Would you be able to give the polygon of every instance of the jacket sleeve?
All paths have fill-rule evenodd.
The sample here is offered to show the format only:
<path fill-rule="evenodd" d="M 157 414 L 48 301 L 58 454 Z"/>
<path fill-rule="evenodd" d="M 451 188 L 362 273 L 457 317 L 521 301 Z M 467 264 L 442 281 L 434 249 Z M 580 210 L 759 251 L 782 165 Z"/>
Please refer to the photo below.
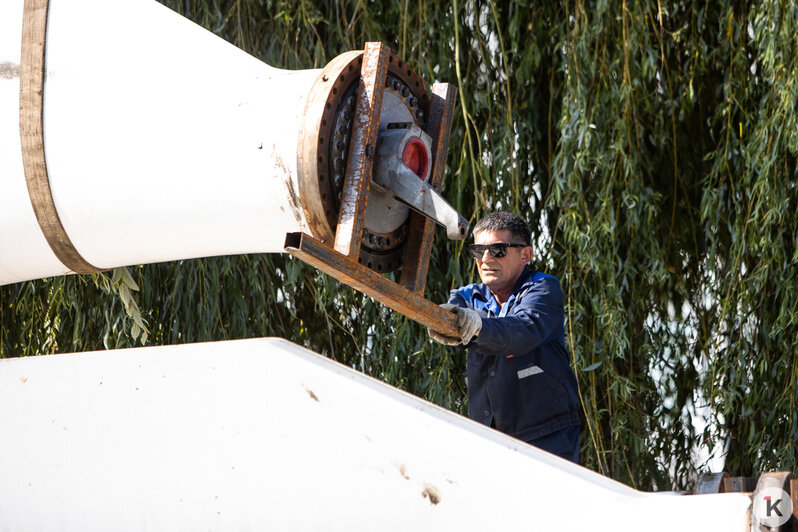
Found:
<path fill-rule="evenodd" d="M 469 306 L 460 290 L 450 290 L 450 296 L 448 302 L 450 304 L 454 304 L 460 307 L 465 308 Z"/>
<path fill-rule="evenodd" d="M 487 355 L 503 355 L 524 353 L 552 339 L 557 334 L 563 334 L 564 314 L 561 289 L 557 280 L 553 278 L 544 278 L 533 285 L 515 304 L 509 315 L 502 317 L 483 317 L 481 330 L 475 341 L 480 353 Z"/>

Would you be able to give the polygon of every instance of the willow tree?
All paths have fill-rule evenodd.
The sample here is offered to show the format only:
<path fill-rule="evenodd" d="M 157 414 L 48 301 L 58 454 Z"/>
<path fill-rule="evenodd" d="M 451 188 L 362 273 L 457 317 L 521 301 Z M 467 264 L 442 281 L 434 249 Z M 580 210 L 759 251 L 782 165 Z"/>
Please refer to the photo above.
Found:
<path fill-rule="evenodd" d="M 773 468 L 796 470 L 798 426 L 798 256 L 796 154 L 798 150 L 798 7 L 785 1 L 627 2 L 453 0 L 448 2 L 170 0 L 165 4 L 270 64 L 282 68 L 319 68 L 339 53 L 376 40 L 385 42 L 427 80 L 448 80 L 459 87 L 459 105 L 450 146 L 445 194 L 472 221 L 491 209 L 509 209 L 525 215 L 533 229 L 537 267 L 560 277 L 566 298 L 567 338 L 580 384 L 584 416 L 582 450 L 584 465 L 640 488 L 686 488 L 711 456 L 725 457 L 725 470 L 736 476 Z M 0 353 L 11 356 L 274 335 L 284 337 L 456 411 L 465 411 L 464 358 L 430 342 L 421 327 L 290 258 L 266 255 L 215 258 L 126 268 L 106 275 L 45 279 L 0 288 Z M 461 245 L 436 236 L 426 295 L 444 301 L 450 288 L 475 280 L 474 264 L 463 255 Z"/>

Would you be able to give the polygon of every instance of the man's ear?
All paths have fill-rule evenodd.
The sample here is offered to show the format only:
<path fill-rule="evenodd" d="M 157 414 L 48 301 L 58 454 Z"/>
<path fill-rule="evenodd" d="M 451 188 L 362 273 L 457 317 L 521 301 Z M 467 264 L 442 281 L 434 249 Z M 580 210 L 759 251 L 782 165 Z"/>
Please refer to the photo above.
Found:
<path fill-rule="evenodd" d="M 521 249 L 521 255 L 522 259 L 524 262 L 524 264 L 528 264 L 532 259 L 533 255 L 533 249 L 531 246 L 527 246 Z"/>

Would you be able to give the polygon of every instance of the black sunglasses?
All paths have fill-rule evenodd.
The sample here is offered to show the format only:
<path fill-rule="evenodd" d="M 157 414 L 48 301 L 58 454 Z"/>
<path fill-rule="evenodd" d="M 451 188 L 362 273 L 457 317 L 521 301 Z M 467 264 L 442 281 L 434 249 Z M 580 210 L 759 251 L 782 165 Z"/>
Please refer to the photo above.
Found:
<path fill-rule="evenodd" d="M 527 246 L 526 244 L 510 243 L 494 243 L 486 245 L 474 244 L 469 245 L 469 253 L 474 259 L 478 259 L 482 258 L 486 249 L 487 249 L 492 257 L 499 258 L 506 256 L 508 247 L 517 247 L 522 248 Z"/>

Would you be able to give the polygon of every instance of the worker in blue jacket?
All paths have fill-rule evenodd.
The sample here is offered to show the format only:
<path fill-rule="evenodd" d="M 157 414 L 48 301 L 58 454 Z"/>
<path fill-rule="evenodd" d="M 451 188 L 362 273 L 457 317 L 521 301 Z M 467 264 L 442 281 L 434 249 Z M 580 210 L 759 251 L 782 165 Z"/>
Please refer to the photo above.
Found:
<path fill-rule="evenodd" d="M 429 330 L 432 339 L 447 345 L 464 346 L 468 348 L 467 381 L 469 417 L 559 456 L 578 463 L 579 451 L 579 403 L 576 380 L 564 341 L 564 316 L 561 287 L 556 277 L 528 269 L 527 265 L 532 258 L 531 233 L 526 223 L 518 216 L 505 212 L 494 212 L 482 218 L 474 227 L 474 242 L 468 249 L 475 260 L 482 283 L 468 285 L 452 291 L 448 303 L 440 306 L 457 314 L 460 337 L 454 338 Z"/>

